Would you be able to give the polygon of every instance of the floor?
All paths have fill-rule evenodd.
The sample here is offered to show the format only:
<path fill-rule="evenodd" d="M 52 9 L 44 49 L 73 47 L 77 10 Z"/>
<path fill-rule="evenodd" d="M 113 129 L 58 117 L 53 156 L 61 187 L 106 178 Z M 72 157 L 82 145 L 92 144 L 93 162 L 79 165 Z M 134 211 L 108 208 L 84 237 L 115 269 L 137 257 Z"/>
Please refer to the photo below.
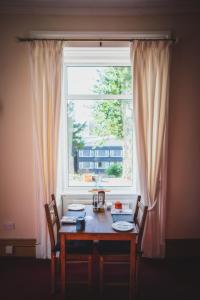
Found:
<path fill-rule="evenodd" d="M 94 286 L 92 293 L 88 293 L 84 285 L 71 284 L 66 296 L 62 297 L 59 291 L 59 281 L 57 286 L 58 290 L 55 295 L 50 295 L 50 264 L 49 260 L 39 260 L 28 258 L 9 258 L 0 258 L 0 298 L 3 300 L 19 299 L 34 300 L 46 299 L 53 300 L 63 299 L 74 300 L 78 299 L 107 300 L 107 299 L 124 300 L 128 299 L 128 290 L 127 286 L 122 286 L 118 284 L 115 286 L 106 286 L 103 295 L 99 295 L 97 286 L 98 282 L 97 274 L 97 270 L 94 271 L 96 276 L 94 279 L 96 286 Z M 159 260 L 142 258 L 141 265 L 140 295 L 139 300 L 149 299 L 160 300 L 170 299 L 169 300 L 175 299 L 177 300 L 200 299 L 200 259 L 171 259 Z M 111 266 L 105 270 L 107 275 L 105 279 L 107 283 L 112 282 L 122 281 L 128 282 L 128 271 L 127 266 Z M 84 266 L 76 266 L 70 272 L 70 276 L 76 278 L 82 274 L 84 275 Z"/>

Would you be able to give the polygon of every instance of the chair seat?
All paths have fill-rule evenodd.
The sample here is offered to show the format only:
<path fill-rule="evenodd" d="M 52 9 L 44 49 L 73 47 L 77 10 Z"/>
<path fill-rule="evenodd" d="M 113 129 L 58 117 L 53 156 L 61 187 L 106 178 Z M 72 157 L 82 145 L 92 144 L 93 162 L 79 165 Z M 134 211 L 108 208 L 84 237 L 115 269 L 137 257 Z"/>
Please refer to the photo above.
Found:
<path fill-rule="evenodd" d="M 54 193 L 51 195 L 52 201 L 44 205 L 46 217 L 49 233 L 51 245 L 51 292 L 54 293 L 56 289 L 57 274 L 56 270 L 57 268 L 57 263 L 61 263 L 60 243 L 59 234 L 60 226 L 60 222 L 56 202 Z M 93 275 L 92 277 L 93 255 L 93 241 L 84 241 L 80 240 L 76 241 L 68 240 L 66 242 L 66 252 L 67 254 L 65 258 L 65 262 L 68 263 L 78 264 L 82 263 L 87 264 L 87 268 L 86 275 L 88 288 L 91 289 Z M 56 239 L 59 242 L 55 243 Z"/>
<path fill-rule="evenodd" d="M 73 254 L 91 254 L 93 250 L 93 245 L 92 241 L 84 241 L 76 240 L 78 241 L 72 240 L 74 241 L 66 241 L 66 246 L 68 253 Z M 59 252 L 60 250 L 60 241 L 58 241 L 55 247 L 55 252 Z"/>
<path fill-rule="evenodd" d="M 113 254 L 113 255 L 118 254 L 129 254 L 130 252 L 130 242 L 128 241 L 100 241 L 98 247 L 98 248 L 100 255 Z"/>
<path fill-rule="evenodd" d="M 98 250 L 100 255 L 107 255 L 111 254 L 116 255 L 128 255 L 130 252 L 130 242 L 128 241 L 100 241 L 98 246 Z M 136 248 L 137 256 L 142 256 L 142 252 L 143 253 L 138 247 Z"/>
<path fill-rule="evenodd" d="M 105 284 L 113 284 L 113 277 L 111 282 L 104 282 L 105 274 L 104 265 L 115 264 L 129 264 L 131 261 L 130 257 L 134 254 L 134 260 L 136 264 L 134 280 L 135 280 L 134 284 L 132 279 L 130 282 L 130 290 L 133 290 L 133 283 L 136 287 L 136 295 L 138 290 L 139 272 L 139 266 L 140 258 L 142 255 L 141 247 L 144 228 L 147 211 L 148 207 L 144 205 L 141 201 L 141 196 L 138 194 L 135 211 L 133 219 L 138 232 L 136 239 L 136 253 L 131 253 L 130 254 L 130 250 L 131 242 L 123 240 L 119 241 L 100 241 L 98 246 L 99 252 L 99 267 L 100 271 L 99 278 L 99 284 L 100 292 L 102 293 Z M 132 270 L 132 265 L 131 268 Z"/>

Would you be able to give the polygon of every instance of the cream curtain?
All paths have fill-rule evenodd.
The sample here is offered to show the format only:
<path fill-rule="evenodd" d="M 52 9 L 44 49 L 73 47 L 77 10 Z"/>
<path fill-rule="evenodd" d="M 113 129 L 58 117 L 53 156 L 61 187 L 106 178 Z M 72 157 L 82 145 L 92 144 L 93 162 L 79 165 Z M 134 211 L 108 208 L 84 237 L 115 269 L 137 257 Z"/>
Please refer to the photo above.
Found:
<path fill-rule="evenodd" d="M 60 118 L 61 92 L 62 57 L 62 41 L 33 41 L 29 43 L 31 72 L 33 124 L 33 138 L 34 156 L 35 162 L 34 166 L 35 184 L 36 214 L 36 233 L 37 241 L 36 254 L 37 258 L 46 258 L 48 255 L 48 235 L 45 215 L 44 212 L 44 204 L 49 202 L 51 193 L 55 193 L 56 189 L 57 166 L 58 138 Z"/>
<path fill-rule="evenodd" d="M 149 206 L 143 244 L 144 256 L 151 257 L 163 257 L 165 253 L 165 221 L 166 209 L 165 211 L 166 195 L 167 165 L 167 144 L 168 110 L 169 76 L 170 50 L 171 41 L 137 41 L 132 44 L 131 51 L 131 55 L 133 66 L 133 89 L 135 113 L 136 142 L 138 166 L 139 192 L 145 203 Z"/>

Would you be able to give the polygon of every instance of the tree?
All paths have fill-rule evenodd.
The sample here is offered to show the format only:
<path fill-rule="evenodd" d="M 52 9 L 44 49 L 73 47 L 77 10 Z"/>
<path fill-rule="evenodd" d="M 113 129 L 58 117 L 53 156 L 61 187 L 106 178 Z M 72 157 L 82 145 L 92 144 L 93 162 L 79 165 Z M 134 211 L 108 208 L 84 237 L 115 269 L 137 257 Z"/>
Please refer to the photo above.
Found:
<path fill-rule="evenodd" d="M 74 156 L 73 154 L 79 150 L 83 148 L 84 148 L 85 144 L 84 140 L 83 139 L 81 134 L 83 130 L 84 130 L 86 126 L 86 122 L 82 123 L 77 123 L 73 122 L 73 126 L 72 143 L 72 155 Z"/>
<path fill-rule="evenodd" d="M 73 162 L 71 162 L 71 168 L 73 164 L 74 173 L 75 172 L 76 174 L 78 170 L 77 161 L 77 154 L 80 149 L 84 148 L 85 144 L 85 143 L 82 137 L 82 132 L 86 127 L 87 126 L 86 122 L 82 123 L 75 122 L 74 117 L 74 102 L 72 101 L 71 100 L 68 104 L 68 113 L 69 125 L 68 123 L 69 128 L 69 132 L 71 132 L 72 136 L 72 143 L 70 145 L 71 153 L 73 160 Z"/>
<path fill-rule="evenodd" d="M 107 67 L 103 72 L 99 70 L 98 69 L 99 77 L 99 78 L 94 86 L 94 91 L 99 94 L 111 94 L 118 95 L 122 93 L 125 94 L 129 94 L 131 89 L 131 72 L 130 67 L 126 67 L 122 66 L 124 67 Z"/>
<path fill-rule="evenodd" d="M 112 136 L 117 139 L 120 139 L 123 143 L 123 178 L 128 179 L 131 173 L 131 167 L 130 158 L 131 150 L 130 125 L 132 121 L 129 111 L 131 105 L 129 102 L 118 99 L 110 101 L 111 100 L 102 99 L 104 100 L 97 101 L 94 106 L 94 113 L 95 125 L 93 131 L 96 135 L 102 138 L 100 143 L 104 144 L 103 142 L 107 136 Z M 99 78 L 94 86 L 94 92 L 98 94 L 113 95 L 130 94 L 131 88 L 131 67 L 108 67 L 103 71 L 99 72 Z"/>
<path fill-rule="evenodd" d="M 95 127 L 93 128 L 95 135 L 99 136 L 104 138 L 104 137 L 112 135 L 113 136 L 120 139 L 123 137 L 123 127 L 122 112 L 122 108 L 121 101 L 117 100 L 109 101 L 111 100 L 102 100 L 104 101 L 99 101 L 95 104 L 94 109 Z"/>
<path fill-rule="evenodd" d="M 94 133 L 102 137 L 109 136 L 111 135 L 115 137 L 120 139 L 124 137 L 123 126 L 123 102 L 117 99 L 112 101 L 106 99 L 101 101 L 97 101 L 94 107 L 94 114 L 95 122 Z M 130 93 L 131 85 L 131 76 L 130 67 L 106 67 L 103 73 L 99 71 L 99 78 L 94 86 L 93 91 L 98 94 L 110 94 L 115 95 L 126 94 Z"/>

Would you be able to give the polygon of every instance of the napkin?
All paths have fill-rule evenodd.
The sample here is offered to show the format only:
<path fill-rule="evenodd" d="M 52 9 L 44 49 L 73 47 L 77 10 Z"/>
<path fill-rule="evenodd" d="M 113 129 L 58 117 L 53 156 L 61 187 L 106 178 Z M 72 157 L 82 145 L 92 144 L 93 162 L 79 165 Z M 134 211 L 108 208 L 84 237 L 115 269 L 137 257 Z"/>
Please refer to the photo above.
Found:
<path fill-rule="evenodd" d="M 64 224 L 64 223 L 67 224 L 76 224 L 77 218 L 73 216 L 63 216 L 61 219 L 61 223 Z"/>

